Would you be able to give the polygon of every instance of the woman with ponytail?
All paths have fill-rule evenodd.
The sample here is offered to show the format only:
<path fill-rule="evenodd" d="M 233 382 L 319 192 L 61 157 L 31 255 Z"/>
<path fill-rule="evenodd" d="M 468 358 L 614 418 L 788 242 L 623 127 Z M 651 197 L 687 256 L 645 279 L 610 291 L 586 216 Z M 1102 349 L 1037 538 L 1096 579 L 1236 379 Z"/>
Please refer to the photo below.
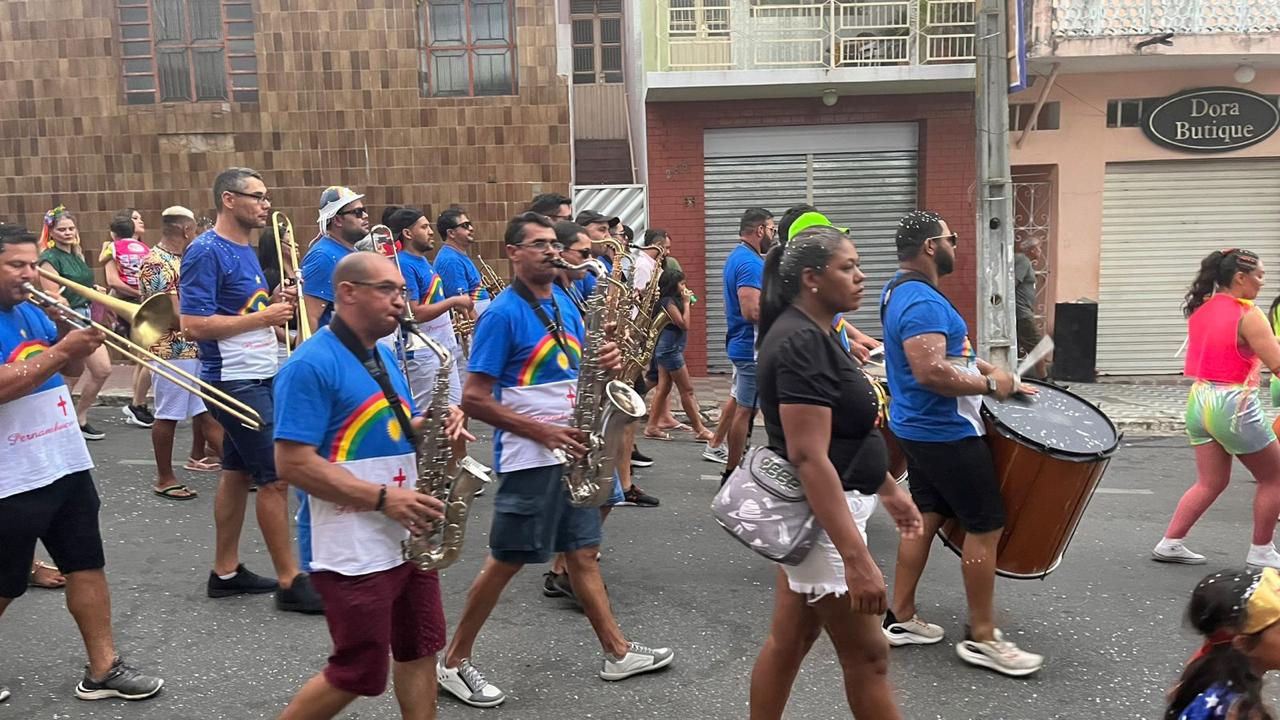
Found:
<path fill-rule="evenodd" d="M 1262 570 L 1223 571 L 1205 577 L 1194 590 L 1187 612 L 1187 622 L 1205 638 L 1202 646 L 1187 663 L 1178 682 L 1169 694 L 1169 701 L 1163 716 L 1164 720 L 1275 720 L 1275 716 L 1262 700 L 1262 678 L 1267 671 L 1280 669 L 1280 591 L 1280 573 L 1270 567 Z"/>
<path fill-rule="evenodd" d="M 864 528 L 860 527 L 851 508 L 858 493 L 877 493 L 904 536 L 920 535 L 922 517 L 904 491 L 886 477 L 887 460 L 882 440 L 874 430 L 880 404 L 859 364 L 836 340 L 830 319 L 837 314 L 858 309 L 862 299 L 864 278 L 855 246 L 840 229 L 817 226 L 798 235 L 785 246 L 772 248 L 765 260 L 760 306 L 757 382 L 769 448 L 792 463 L 821 531 L 808 555 L 797 565 L 777 569 L 774 612 L 769 635 L 751 675 L 750 720 L 781 718 L 801 662 L 824 629 L 833 642 L 842 669 L 847 700 L 855 717 L 890 719 L 901 717 L 888 676 L 888 643 L 879 625 L 888 604 L 884 577 L 867 549 Z"/>
<path fill-rule="evenodd" d="M 1188 549 L 1183 541 L 1193 525 L 1225 489 L 1229 481 L 1233 456 L 1238 458 L 1257 480 L 1254 499 L 1252 542 L 1245 561 L 1250 566 L 1280 568 L 1280 557 L 1272 542 L 1280 506 L 1280 450 L 1274 430 L 1267 424 L 1259 399 L 1260 367 L 1264 363 L 1274 374 L 1280 371 L 1280 345 L 1265 314 L 1253 304 L 1263 286 L 1264 266 L 1257 253 L 1235 248 L 1211 253 L 1202 261 L 1200 270 L 1186 296 L 1184 311 L 1188 319 L 1188 348 L 1183 373 L 1195 381 L 1189 393 L 1186 414 L 1186 430 L 1195 451 L 1198 482 L 1183 494 L 1164 537 L 1151 552 L 1156 561 L 1192 564 L 1205 563 L 1205 557 Z"/>
<path fill-rule="evenodd" d="M 94 273 L 85 261 L 75 218 L 62 205 L 49 210 L 44 217 L 40 246 L 43 251 L 39 257 L 39 267 L 87 287 L 96 287 Z M 85 359 L 84 367 L 89 376 L 80 388 L 80 394 L 75 403 L 76 417 L 85 440 L 102 440 L 106 435 L 88 422 L 87 412 L 96 402 L 99 393 L 109 377 L 112 370 L 106 345 L 102 345 Z M 62 297 L 71 307 L 86 318 L 90 318 L 91 304 L 89 299 L 69 290 L 48 279 L 41 279 L 41 286 L 45 291 Z M 70 393 L 75 390 L 80 377 L 63 374 Z"/>

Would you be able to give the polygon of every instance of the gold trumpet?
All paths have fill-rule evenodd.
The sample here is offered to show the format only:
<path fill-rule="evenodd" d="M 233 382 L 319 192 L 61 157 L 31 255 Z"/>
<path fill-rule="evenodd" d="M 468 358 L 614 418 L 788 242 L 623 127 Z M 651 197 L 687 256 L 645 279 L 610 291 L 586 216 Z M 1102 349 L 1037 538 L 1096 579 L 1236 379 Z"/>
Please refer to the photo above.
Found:
<path fill-rule="evenodd" d="M 29 301 L 47 310 L 55 312 L 67 324 L 79 329 L 96 328 L 106 335 L 105 344 L 123 355 L 129 360 L 150 370 L 233 417 L 252 430 L 262 430 L 263 424 L 261 416 L 251 407 L 153 353 L 141 344 L 140 338 L 152 337 L 157 340 L 169 331 L 178 329 L 170 297 L 166 295 L 156 295 L 140 305 L 135 305 L 67 280 L 41 268 L 40 273 L 45 277 L 109 308 L 119 316 L 126 318 L 132 323 L 131 339 L 123 337 L 100 323 L 85 318 L 54 295 L 47 293 L 30 283 L 24 283 L 23 287 L 30 295 Z"/>
<path fill-rule="evenodd" d="M 274 242 L 279 266 L 281 270 L 281 286 L 297 285 L 299 307 L 298 318 L 298 329 L 296 343 L 304 342 L 312 336 L 312 330 L 302 301 L 303 295 L 303 280 L 301 275 L 299 259 L 293 233 L 293 227 L 291 221 L 284 213 L 277 211 L 271 215 Z M 294 343 L 290 331 L 290 323 L 285 323 L 284 328 L 286 356 L 290 356 Z M 288 278 L 285 274 L 285 259 L 284 248 L 287 243 L 293 271 L 293 278 Z M 286 244 L 281 231 L 282 224 L 289 239 Z"/>
<path fill-rule="evenodd" d="M 490 296 L 490 299 L 496 299 L 497 295 L 503 291 L 508 285 L 486 261 L 481 256 L 477 255 L 475 259 L 478 271 L 481 277 L 481 284 L 486 290 Z"/>

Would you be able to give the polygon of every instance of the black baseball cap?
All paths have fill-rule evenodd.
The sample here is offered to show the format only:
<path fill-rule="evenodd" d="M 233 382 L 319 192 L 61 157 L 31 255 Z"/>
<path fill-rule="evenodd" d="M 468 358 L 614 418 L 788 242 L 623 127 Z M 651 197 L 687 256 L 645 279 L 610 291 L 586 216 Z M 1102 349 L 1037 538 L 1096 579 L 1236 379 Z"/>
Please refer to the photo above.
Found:
<path fill-rule="evenodd" d="M 585 227 L 590 224 L 603 222 L 612 227 L 616 225 L 619 221 L 617 217 L 611 218 L 606 216 L 594 210 L 584 210 L 578 214 L 574 221 L 579 225 Z"/>

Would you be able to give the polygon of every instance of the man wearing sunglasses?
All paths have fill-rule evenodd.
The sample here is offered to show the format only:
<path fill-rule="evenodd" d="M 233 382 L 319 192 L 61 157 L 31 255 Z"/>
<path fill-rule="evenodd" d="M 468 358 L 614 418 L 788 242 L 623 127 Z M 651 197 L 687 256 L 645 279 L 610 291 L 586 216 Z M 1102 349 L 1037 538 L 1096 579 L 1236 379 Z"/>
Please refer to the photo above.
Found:
<path fill-rule="evenodd" d="M 332 275 L 338 262 L 354 251 L 355 244 L 369 234 L 370 224 L 368 212 L 362 201 L 363 196 L 346 187 L 332 186 L 322 191 L 318 222 L 321 233 L 312 244 L 302 262 L 303 300 L 310 326 L 313 331 L 327 325 L 331 318 L 334 306 Z"/>
<path fill-rule="evenodd" d="M 1044 657 L 1020 649 L 996 627 L 994 605 L 996 552 L 1005 522 L 1005 510 L 980 411 L 983 394 L 1005 399 L 1017 392 L 1035 392 L 1018 384 L 1016 376 L 976 357 L 964 319 L 937 287 L 938 279 L 954 271 L 958 236 L 940 216 L 928 211 L 913 211 L 902 218 L 895 234 L 900 270 L 882 291 L 880 309 L 883 322 L 887 377 L 891 395 L 890 428 L 907 456 L 911 496 L 924 518 L 924 532 L 914 539 L 903 538 L 898 548 L 892 603 L 882 625 L 891 646 L 938 643 L 944 639 L 944 627 L 923 620 L 917 615 L 916 592 L 935 534 L 944 520 L 953 517 L 966 532 L 962 553 L 963 581 L 969 608 L 966 635 L 956 646 L 958 656 L 967 663 L 1012 676 L 1024 676 L 1039 671 Z"/>
<path fill-rule="evenodd" d="M 469 295 L 473 300 L 472 319 L 476 320 L 492 300 L 483 284 L 481 275 L 470 255 L 476 241 L 473 224 L 464 209 L 453 205 L 439 215 L 436 224 L 436 230 L 443 243 L 435 258 L 434 269 L 441 280 L 445 297 Z M 461 380 L 465 383 L 468 369 L 468 356 L 460 352 L 456 359 Z"/>

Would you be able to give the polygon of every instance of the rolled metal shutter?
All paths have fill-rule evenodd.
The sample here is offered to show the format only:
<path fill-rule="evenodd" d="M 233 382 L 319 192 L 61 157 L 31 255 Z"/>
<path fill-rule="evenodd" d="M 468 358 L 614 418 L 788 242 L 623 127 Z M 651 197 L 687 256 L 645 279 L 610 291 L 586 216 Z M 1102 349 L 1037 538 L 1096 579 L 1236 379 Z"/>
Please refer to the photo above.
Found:
<path fill-rule="evenodd" d="M 819 208 L 837 226 L 850 227 L 861 257 L 862 268 L 868 275 L 862 309 L 850 315 L 850 321 L 872 336 L 880 336 L 880 322 L 876 304 L 879 292 L 897 266 L 894 236 L 898 219 L 917 206 L 917 150 L 903 150 L 844 153 L 822 153 L 706 158 L 704 176 L 707 295 L 706 299 L 708 371 L 725 372 L 732 370 L 724 351 L 726 329 L 723 278 L 724 261 L 737 244 L 738 221 L 747 207 L 764 207 L 780 218 L 789 206 L 809 202 Z"/>
<path fill-rule="evenodd" d="M 1186 336 L 1186 323 L 1180 307 L 1204 256 L 1216 249 L 1241 246 L 1258 252 L 1265 263 L 1280 266 L 1280 159 L 1179 161 L 1108 164 L 1105 182 L 1100 266 L 1097 365 L 1100 374 L 1119 375 L 1181 374 L 1184 360 L 1178 352 Z M 1266 309 L 1277 292 L 1267 287 L 1257 303 Z"/>

